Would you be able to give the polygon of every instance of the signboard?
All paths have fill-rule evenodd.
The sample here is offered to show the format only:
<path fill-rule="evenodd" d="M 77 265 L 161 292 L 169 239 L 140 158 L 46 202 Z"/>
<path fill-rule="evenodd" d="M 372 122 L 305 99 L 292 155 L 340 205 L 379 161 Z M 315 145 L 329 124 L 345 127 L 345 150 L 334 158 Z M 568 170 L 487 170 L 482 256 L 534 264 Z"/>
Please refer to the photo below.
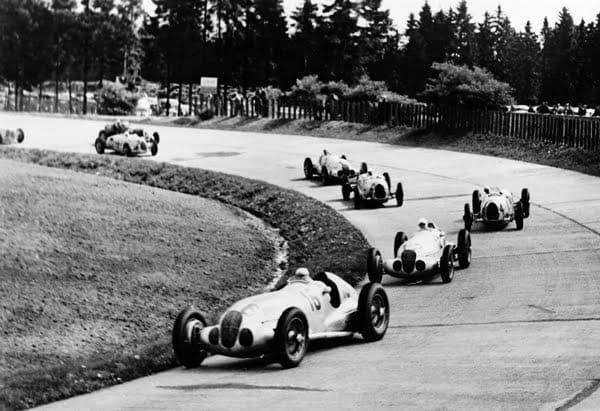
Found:
<path fill-rule="evenodd" d="M 216 77 L 201 77 L 200 86 L 200 92 L 203 93 L 209 94 L 213 94 L 217 93 L 218 82 L 218 78 Z"/>

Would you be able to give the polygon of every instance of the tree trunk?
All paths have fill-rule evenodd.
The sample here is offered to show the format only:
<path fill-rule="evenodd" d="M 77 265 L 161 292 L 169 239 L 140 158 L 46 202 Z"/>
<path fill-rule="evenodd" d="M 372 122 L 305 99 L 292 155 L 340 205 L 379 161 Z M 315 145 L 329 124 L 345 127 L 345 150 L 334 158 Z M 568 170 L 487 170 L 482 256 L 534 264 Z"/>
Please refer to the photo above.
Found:
<path fill-rule="evenodd" d="M 193 93 L 192 86 L 192 82 L 190 81 L 188 85 L 188 98 L 189 104 L 188 115 L 191 116 L 192 116 L 193 111 L 192 98 Z"/>
<path fill-rule="evenodd" d="M 182 115 L 181 106 L 182 92 L 183 84 L 180 77 L 178 95 L 178 106 L 177 115 L 180 116 Z M 181 69 L 180 71 L 180 75 L 181 77 Z"/>
<path fill-rule="evenodd" d="M 40 112 L 42 111 L 42 107 L 43 89 L 43 80 L 40 80 L 39 86 L 39 90 L 38 103 L 37 111 Z"/>
<path fill-rule="evenodd" d="M 72 102 L 72 89 L 71 76 L 71 72 L 70 67 L 67 71 L 68 92 L 68 99 L 69 113 L 71 114 L 73 113 Z"/>
<path fill-rule="evenodd" d="M 167 63 L 167 72 L 166 91 L 167 94 L 166 99 L 167 97 L 166 104 L 166 116 L 168 117 L 170 114 L 170 68 L 170 64 L 168 60 Z"/>

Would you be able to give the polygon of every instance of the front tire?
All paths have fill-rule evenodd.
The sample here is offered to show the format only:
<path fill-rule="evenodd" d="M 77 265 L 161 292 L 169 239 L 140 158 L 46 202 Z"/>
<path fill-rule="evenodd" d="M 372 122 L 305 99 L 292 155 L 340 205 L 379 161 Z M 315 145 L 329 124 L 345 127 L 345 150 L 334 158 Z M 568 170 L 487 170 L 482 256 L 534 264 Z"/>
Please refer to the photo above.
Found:
<path fill-rule="evenodd" d="M 457 244 L 459 268 L 464 269 L 469 268 L 471 261 L 471 240 L 470 233 L 466 230 L 463 229 L 459 231 L 458 236 Z"/>
<path fill-rule="evenodd" d="M 472 194 L 472 205 L 473 213 L 475 214 L 479 214 L 480 212 L 481 205 L 480 194 L 479 190 L 474 190 Z"/>
<path fill-rule="evenodd" d="M 520 200 L 523 206 L 523 212 L 524 218 L 528 218 L 530 214 L 530 194 L 528 189 L 527 188 L 523 188 L 521 192 L 521 198 Z"/>
<path fill-rule="evenodd" d="M 342 196 L 344 201 L 349 201 L 352 191 L 350 184 L 346 183 L 345 182 L 342 186 Z"/>
<path fill-rule="evenodd" d="M 395 194 L 397 206 L 400 207 L 403 205 L 404 195 L 402 183 L 397 183 L 396 191 Z"/>
<path fill-rule="evenodd" d="M 375 248 L 369 248 L 367 256 L 367 269 L 369 281 L 373 283 L 381 283 L 383 275 L 383 260 L 380 251 Z"/>
<path fill-rule="evenodd" d="M 470 207 L 468 203 L 465 203 L 464 208 L 464 213 L 463 217 L 464 225 L 464 229 L 467 231 L 471 231 L 471 230 L 473 223 L 473 215 L 471 212 Z"/>
<path fill-rule="evenodd" d="M 358 187 L 355 187 L 353 191 L 354 197 L 354 208 L 356 209 L 360 209 L 362 200 L 360 196 L 360 191 L 359 193 Z"/>
<path fill-rule="evenodd" d="M 152 146 L 150 151 L 152 156 L 156 156 L 158 152 L 158 144 L 156 143 L 155 142 Z"/>
<path fill-rule="evenodd" d="M 305 157 L 303 168 L 304 166 L 304 174 L 306 179 L 311 181 L 313 177 L 314 167 L 311 159 L 307 157 L 306 159 Z"/>
<path fill-rule="evenodd" d="M 156 144 L 159 144 L 160 142 L 160 136 L 158 132 L 154 132 L 153 134 L 153 138 L 154 138 Z"/>
<path fill-rule="evenodd" d="M 374 283 L 369 283 L 362 288 L 359 297 L 358 308 L 360 333 L 367 342 L 374 342 L 382 339 L 386 333 L 389 323 L 389 301 L 386 293 L 384 289 L 380 284 Z"/>
<path fill-rule="evenodd" d="M 176 358 L 185 368 L 194 368 L 199 366 L 207 356 L 208 352 L 202 346 L 199 335 L 201 331 L 207 324 L 202 312 L 191 306 L 180 312 L 175 321 L 172 334 L 172 343 Z"/>
<path fill-rule="evenodd" d="M 515 211 L 514 209 L 515 214 L 515 218 L 516 226 L 517 230 L 522 230 L 524 225 L 524 219 L 523 206 L 521 202 L 519 201 L 515 206 Z"/>
<path fill-rule="evenodd" d="M 324 165 L 321 170 L 322 178 L 322 182 L 324 186 L 329 185 L 330 181 L 330 176 L 328 170 Z"/>
<path fill-rule="evenodd" d="M 443 251 L 442 256 L 440 260 L 440 270 L 442 281 L 445 283 L 449 283 L 453 280 L 454 276 L 454 256 L 452 250 L 452 245 L 446 245 Z"/>
<path fill-rule="evenodd" d="M 304 357 L 308 347 L 308 324 L 303 312 L 296 308 L 290 308 L 283 313 L 278 322 L 275 334 L 275 353 L 279 362 L 283 368 L 291 368 L 296 367 L 300 364 Z"/>
<path fill-rule="evenodd" d="M 100 154 L 104 154 L 105 150 L 105 143 L 99 136 L 96 140 L 94 145 L 97 153 Z"/>

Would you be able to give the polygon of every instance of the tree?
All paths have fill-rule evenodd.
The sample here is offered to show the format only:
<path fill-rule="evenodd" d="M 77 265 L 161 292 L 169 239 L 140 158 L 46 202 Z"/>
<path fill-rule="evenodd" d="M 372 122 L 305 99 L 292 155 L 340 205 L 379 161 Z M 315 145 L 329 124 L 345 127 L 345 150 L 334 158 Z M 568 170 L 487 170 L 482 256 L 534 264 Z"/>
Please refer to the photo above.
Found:
<path fill-rule="evenodd" d="M 490 14 L 485 12 L 483 22 L 479 24 L 479 29 L 475 36 L 476 51 L 475 54 L 475 61 L 477 66 L 490 70 L 493 68 L 495 57 L 495 38 L 492 25 L 492 20 Z"/>
<path fill-rule="evenodd" d="M 531 105 L 538 102 L 540 83 L 540 56 L 541 52 L 537 36 L 532 31 L 530 22 L 526 23 L 525 30 L 511 37 L 506 47 L 506 51 L 505 55 L 507 71 L 507 80 L 515 90 L 515 96 L 518 102 Z"/>
<path fill-rule="evenodd" d="M 306 0 L 292 13 L 291 17 L 294 22 L 292 26 L 295 30 L 291 40 L 291 44 L 298 53 L 293 57 L 296 63 L 295 66 L 301 68 L 297 77 L 302 77 L 311 73 L 317 73 L 319 66 L 318 62 L 322 59 L 319 52 L 320 38 L 319 40 L 318 33 L 323 23 L 322 17 L 318 14 L 318 6 L 310 0 Z"/>
<path fill-rule="evenodd" d="M 474 25 L 471 21 L 472 17 L 468 12 L 467 4 L 466 0 L 462 0 L 459 4 L 454 18 L 456 33 L 456 44 L 455 53 L 452 60 L 455 64 L 472 66 L 474 63 L 474 49 L 475 29 Z"/>
<path fill-rule="evenodd" d="M 497 80 L 486 70 L 478 67 L 470 68 L 466 66 L 459 66 L 448 63 L 434 63 L 433 68 L 438 73 L 437 77 L 429 79 L 426 90 L 418 96 L 424 101 L 441 105 L 454 106 L 471 109 L 489 108 L 494 109 L 513 103 L 512 90 L 508 84 Z"/>

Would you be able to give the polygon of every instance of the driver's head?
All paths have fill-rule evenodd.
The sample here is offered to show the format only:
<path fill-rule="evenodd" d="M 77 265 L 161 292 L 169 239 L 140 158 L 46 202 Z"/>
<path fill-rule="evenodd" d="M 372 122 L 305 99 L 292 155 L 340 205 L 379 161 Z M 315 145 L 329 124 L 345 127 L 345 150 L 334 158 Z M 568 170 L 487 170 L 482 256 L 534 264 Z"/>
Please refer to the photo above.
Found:
<path fill-rule="evenodd" d="M 325 150 L 327 149 L 323 150 L 323 154 L 326 155 L 328 155 L 329 154 L 327 150 Z"/>
<path fill-rule="evenodd" d="M 421 229 L 425 229 L 427 227 L 428 223 L 428 221 L 424 218 L 420 218 L 418 221 L 418 227 Z"/>
<path fill-rule="evenodd" d="M 486 194 L 489 194 L 490 192 L 490 188 L 489 186 L 485 186 L 484 189 L 483 189 Z"/>
<path fill-rule="evenodd" d="M 310 273 L 308 269 L 303 267 L 297 269 L 294 275 L 294 279 L 303 280 L 309 280 L 310 278 Z"/>

